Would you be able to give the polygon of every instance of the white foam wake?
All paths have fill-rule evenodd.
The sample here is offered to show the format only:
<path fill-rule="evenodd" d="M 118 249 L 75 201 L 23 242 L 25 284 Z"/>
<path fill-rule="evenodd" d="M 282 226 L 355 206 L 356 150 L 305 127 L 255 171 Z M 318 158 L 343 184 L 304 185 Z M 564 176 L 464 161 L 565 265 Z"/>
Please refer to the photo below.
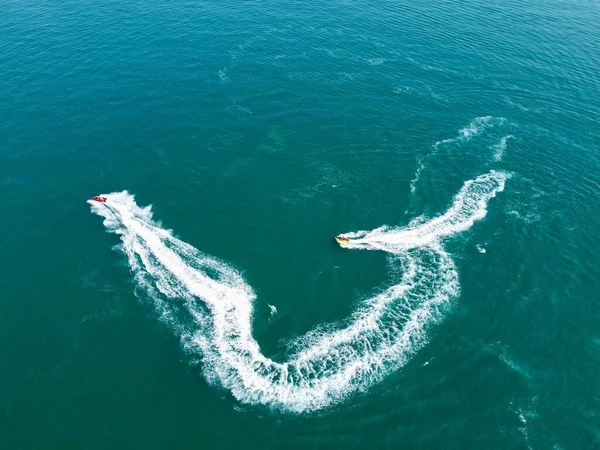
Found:
<path fill-rule="evenodd" d="M 343 245 L 349 248 L 379 249 L 397 253 L 417 248 L 435 245 L 443 238 L 465 230 L 471 227 L 475 221 L 482 219 L 486 214 L 488 201 L 504 189 L 507 173 L 493 171 L 466 182 L 455 197 L 453 205 L 444 214 L 423 223 L 421 218 L 410 223 L 407 227 L 397 228 L 383 227 L 370 231 L 361 231 L 345 234 L 346 237 L 352 238 L 351 242 Z"/>
<path fill-rule="evenodd" d="M 441 145 L 445 144 L 468 141 L 472 138 L 478 135 L 490 127 L 504 123 L 506 119 L 502 117 L 482 116 L 474 119 L 464 128 L 460 129 L 456 137 L 436 142 L 433 146 L 435 150 Z"/>
<path fill-rule="evenodd" d="M 438 152 L 442 146 L 446 146 L 452 144 L 458 144 L 467 142 L 492 127 L 506 123 L 506 119 L 502 117 L 483 116 L 481 117 L 477 117 L 470 122 L 467 126 L 460 129 L 455 137 L 438 141 L 432 145 L 432 149 L 430 153 L 424 156 L 419 156 L 418 159 L 417 169 L 415 175 L 411 181 L 410 186 L 411 193 L 415 193 L 422 171 L 426 168 L 426 161 L 434 157 Z"/>
<path fill-rule="evenodd" d="M 459 294 L 458 274 L 451 258 L 442 248 L 442 239 L 465 230 L 485 216 L 488 201 L 504 188 L 506 173 L 491 172 L 465 183 L 447 212 L 437 218 L 403 228 L 383 228 L 347 234 L 356 238 L 349 246 L 387 251 L 391 263 L 403 273 L 396 283 L 368 299 L 343 323 L 321 326 L 288 344 L 289 358 L 286 362 L 274 361 L 263 354 L 251 331 L 254 292 L 237 271 L 220 260 L 202 253 L 153 222 L 150 207 L 139 208 L 128 192 L 106 194 L 107 202 L 103 204 L 90 201 L 92 211 L 102 217 L 108 230 L 122 235 L 122 246 L 139 286 L 144 287 L 166 321 L 179 331 L 186 349 L 201 355 L 205 378 L 227 389 L 241 402 L 265 405 L 286 411 L 301 412 L 319 409 L 340 401 L 349 394 L 369 387 L 403 365 L 426 342 L 425 326 L 441 318 L 442 307 Z"/>
<path fill-rule="evenodd" d="M 502 159 L 507 146 L 507 143 L 508 139 L 511 139 L 515 137 L 512 135 L 507 135 L 503 137 L 502 137 L 499 143 L 493 146 L 494 152 L 494 160 L 497 162 L 501 161 Z"/>

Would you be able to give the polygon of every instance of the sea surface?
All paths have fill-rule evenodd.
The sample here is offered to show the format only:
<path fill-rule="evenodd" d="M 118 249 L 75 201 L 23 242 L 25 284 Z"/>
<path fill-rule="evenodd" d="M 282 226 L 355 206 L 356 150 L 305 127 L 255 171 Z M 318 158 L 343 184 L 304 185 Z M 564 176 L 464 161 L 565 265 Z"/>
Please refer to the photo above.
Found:
<path fill-rule="evenodd" d="M 600 449 L 600 18 L 598 0 L 460 1 L 435 0 L 177 1 L 4 1 L 0 10 L 0 449 Z M 339 233 L 351 240 L 346 245 L 333 242 Z M 96 194 L 107 198 L 106 204 L 88 200 Z"/>

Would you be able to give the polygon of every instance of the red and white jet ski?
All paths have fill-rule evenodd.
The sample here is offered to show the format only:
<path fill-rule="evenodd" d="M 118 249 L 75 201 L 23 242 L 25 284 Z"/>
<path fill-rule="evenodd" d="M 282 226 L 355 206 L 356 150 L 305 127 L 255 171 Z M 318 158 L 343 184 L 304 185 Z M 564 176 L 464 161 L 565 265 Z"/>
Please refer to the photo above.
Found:
<path fill-rule="evenodd" d="M 91 198 L 91 200 L 102 203 L 105 203 L 107 199 L 106 197 L 95 196 Z"/>

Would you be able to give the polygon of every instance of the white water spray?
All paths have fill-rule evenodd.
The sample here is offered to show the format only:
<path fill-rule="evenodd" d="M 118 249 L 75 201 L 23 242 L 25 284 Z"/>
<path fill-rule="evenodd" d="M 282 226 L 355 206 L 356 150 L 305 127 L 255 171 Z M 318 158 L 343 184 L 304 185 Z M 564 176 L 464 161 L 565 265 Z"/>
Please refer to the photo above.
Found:
<path fill-rule="evenodd" d="M 449 145 L 469 142 L 473 138 L 481 134 L 487 130 L 495 126 L 504 124 L 507 120 L 503 117 L 483 116 L 474 118 L 466 127 L 459 129 L 456 137 L 435 142 L 432 146 L 431 152 L 425 155 L 418 156 L 417 169 L 414 177 L 410 183 L 410 187 L 411 193 L 415 193 L 422 171 L 426 169 L 426 162 L 437 154 L 441 147 Z"/>
<path fill-rule="evenodd" d="M 229 265 L 205 254 L 177 238 L 153 221 L 150 207 L 140 208 L 126 191 L 103 195 L 108 198 L 105 204 L 89 201 L 92 211 L 101 216 L 108 231 L 122 235 L 122 247 L 139 286 L 144 287 L 165 320 L 178 330 L 187 349 L 201 355 L 205 378 L 229 390 L 240 402 L 265 405 L 286 411 L 303 412 L 323 408 L 340 401 L 351 393 L 368 388 L 405 364 L 426 341 L 425 327 L 441 318 L 442 307 L 459 295 L 458 273 L 451 257 L 443 250 L 442 239 L 467 229 L 486 215 L 488 201 L 505 188 L 506 174 L 493 171 L 465 183 L 447 212 L 431 220 L 412 223 L 403 228 L 383 227 L 373 230 L 345 234 L 353 239 L 345 247 L 382 250 L 389 254 L 390 261 L 404 273 L 398 282 L 365 301 L 344 323 L 321 326 L 287 344 L 290 356 L 287 362 L 275 361 L 263 355 L 251 332 L 255 293 L 239 273 Z"/>

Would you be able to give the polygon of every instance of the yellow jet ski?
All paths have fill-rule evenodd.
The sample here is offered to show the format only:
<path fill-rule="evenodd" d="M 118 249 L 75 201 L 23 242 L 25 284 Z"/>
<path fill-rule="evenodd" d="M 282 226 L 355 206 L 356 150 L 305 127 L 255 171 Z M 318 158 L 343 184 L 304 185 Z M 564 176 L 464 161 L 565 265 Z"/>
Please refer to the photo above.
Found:
<path fill-rule="evenodd" d="M 350 241 L 349 239 L 342 236 L 337 236 L 334 238 L 336 242 L 341 243 L 349 243 Z"/>

